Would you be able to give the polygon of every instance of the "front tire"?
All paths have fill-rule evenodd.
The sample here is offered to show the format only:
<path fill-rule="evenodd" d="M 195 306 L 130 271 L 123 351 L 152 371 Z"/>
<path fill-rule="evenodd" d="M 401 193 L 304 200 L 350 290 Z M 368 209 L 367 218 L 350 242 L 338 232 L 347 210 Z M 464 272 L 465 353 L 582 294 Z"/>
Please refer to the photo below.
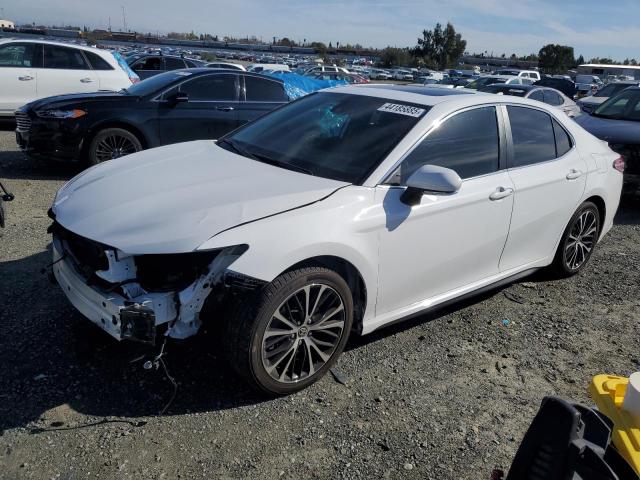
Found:
<path fill-rule="evenodd" d="M 304 389 L 319 379 L 330 369 L 344 349 L 353 323 L 353 301 L 350 289 L 344 279 L 334 271 L 325 268 L 314 267 L 295 270 L 281 275 L 259 292 L 251 301 L 240 302 L 228 320 L 226 336 L 226 355 L 232 366 L 251 386 L 270 395 L 286 395 Z"/>
<path fill-rule="evenodd" d="M 143 149 L 142 143 L 134 134 L 127 130 L 120 128 L 108 128 L 98 132 L 89 145 L 88 158 L 88 164 L 94 165 L 140 151 Z"/>
<path fill-rule="evenodd" d="M 600 231 L 600 214 L 598 209 L 594 203 L 587 201 L 582 204 L 574 214 L 568 224 L 564 232 L 556 253 L 552 267 L 557 276 L 562 277 L 568 277 L 576 274 L 585 267 L 592 254 L 599 237 Z"/>

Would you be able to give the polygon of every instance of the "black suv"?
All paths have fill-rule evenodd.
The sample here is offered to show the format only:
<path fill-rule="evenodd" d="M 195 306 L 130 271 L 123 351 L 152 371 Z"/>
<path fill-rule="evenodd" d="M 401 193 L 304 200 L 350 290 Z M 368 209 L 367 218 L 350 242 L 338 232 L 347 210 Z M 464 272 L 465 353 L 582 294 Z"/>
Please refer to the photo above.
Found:
<path fill-rule="evenodd" d="M 282 80 L 263 75 L 233 70 L 216 70 L 203 68 L 166 72 L 136 84 L 118 93 L 104 92 L 55 96 L 35 101 L 16 111 L 16 138 L 21 149 L 31 156 L 42 159 L 73 160 L 87 160 L 91 165 L 148 148 L 191 140 L 216 139 L 244 124 L 289 101 Z"/>

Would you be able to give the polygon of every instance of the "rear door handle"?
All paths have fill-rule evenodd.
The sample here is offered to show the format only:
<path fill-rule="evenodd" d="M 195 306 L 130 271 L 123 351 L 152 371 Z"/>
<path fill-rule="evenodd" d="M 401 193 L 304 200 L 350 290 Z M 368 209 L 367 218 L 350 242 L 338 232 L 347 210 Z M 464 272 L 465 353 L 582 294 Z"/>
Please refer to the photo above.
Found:
<path fill-rule="evenodd" d="M 35 78 L 29 75 L 22 75 L 24 76 L 20 76 L 17 78 L 21 81 L 29 81 L 34 79 Z"/>
<path fill-rule="evenodd" d="M 80 82 L 85 83 L 91 83 L 94 81 L 90 78 L 87 77 L 85 78 L 80 79 Z"/>
<path fill-rule="evenodd" d="M 578 178 L 582 176 L 582 172 L 578 170 L 574 169 L 573 169 L 566 175 L 566 179 L 569 180 L 573 180 Z"/>
<path fill-rule="evenodd" d="M 499 187 L 489 196 L 490 200 L 494 201 L 502 199 L 507 197 L 513 194 L 514 190 L 511 188 Z"/>
<path fill-rule="evenodd" d="M 235 110 L 234 109 L 234 107 L 230 106 L 218 106 L 217 105 L 216 110 L 223 111 L 227 112 Z"/>

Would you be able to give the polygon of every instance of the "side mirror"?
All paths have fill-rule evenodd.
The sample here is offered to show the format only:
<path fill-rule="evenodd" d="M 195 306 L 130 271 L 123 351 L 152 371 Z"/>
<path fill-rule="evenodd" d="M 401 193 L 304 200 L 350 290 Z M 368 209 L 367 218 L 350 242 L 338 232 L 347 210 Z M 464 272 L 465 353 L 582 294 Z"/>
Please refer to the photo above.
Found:
<path fill-rule="evenodd" d="M 460 188 L 462 184 L 462 180 L 454 170 L 439 166 L 433 165 L 423 165 L 411 175 L 407 181 L 407 188 L 400 198 L 402 202 L 410 206 L 419 204 L 422 196 L 426 192 L 430 192 L 446 194 L 451 194 L 457 192 Z"/>
<path fill-rule="evenodd" d="M 182 103 L 188 102 L 189 100 L 188 94 L 184 92 L 176 92 L 169 97 L 167 100 L 173 104 Z"/>

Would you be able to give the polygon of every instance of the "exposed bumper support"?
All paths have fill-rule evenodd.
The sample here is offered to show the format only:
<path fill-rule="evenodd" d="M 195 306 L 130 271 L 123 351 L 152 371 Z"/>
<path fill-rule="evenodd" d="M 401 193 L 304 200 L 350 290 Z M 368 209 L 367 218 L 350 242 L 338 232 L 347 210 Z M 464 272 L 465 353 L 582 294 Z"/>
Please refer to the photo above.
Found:
<path fill-rule="evenodd" d="M 220 252 L 211 263 L 206 274 L 200 276 L 190 285 L 181 291 L 148 293 L 135 280 L 136 275 L 135 266 L 132 257 L 123 257 L 121 252 L 106 251 L 109 264 L 109 270 L 96 272 L 97 277 L 113 283 L 121 290 L 122 294 L 105 290 L 92 286 L 76 271 L 71 260 L 67 258 L 61 240 L 53 236 L 53 274 L 71 303 L 87 318 L 118 340 L 126 339 L 150 343 L 155 341 L 156 327 L 165 324 L 169 324 L 165 335 L 178 339 L 184 339 L 196 334 L 202 324 L 200 313 L 212 289 L 225 284 L 224 279 L 227 267 L 245 251 L 246 247 L 230 247 Z"/>

